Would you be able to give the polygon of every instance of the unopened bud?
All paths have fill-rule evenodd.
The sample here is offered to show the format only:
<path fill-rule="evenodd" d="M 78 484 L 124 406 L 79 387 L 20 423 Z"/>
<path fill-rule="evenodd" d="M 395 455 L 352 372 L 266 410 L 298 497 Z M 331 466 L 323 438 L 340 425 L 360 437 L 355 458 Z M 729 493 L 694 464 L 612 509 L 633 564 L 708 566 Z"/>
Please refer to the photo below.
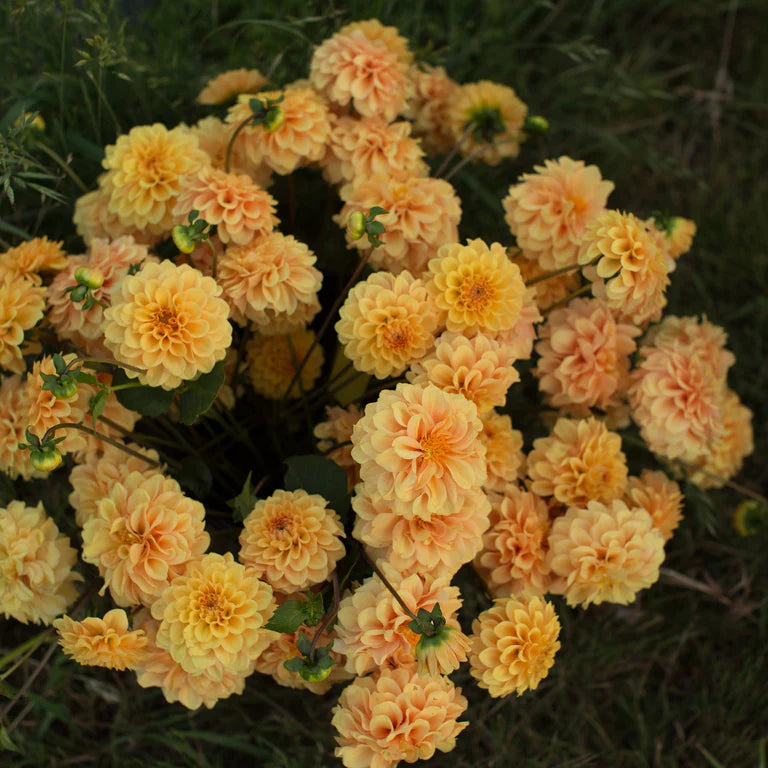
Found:
<path fill-rule="evenodd" d="M 277 105 L 274 105 L 269 107 L 262 123 L 263 127 L 269 132 L 273 132 L 279 129 L 285 122 L 285 113 L 281 106 Z"/>
<path fill-rule="evenodd" d="M 366 222 L 364 214 L 360 211 L 354 211 L 348 216 L 346 228 L 347 237 L 353 241 L 360 239 L 365 234 L 366 228 Z"/>
<path fill-rule="evenodd" d="M 35 470 L 46 472 L 50 472 L 56 469 L 62 462 L 62 456 L 57 447 L 52 445 L 33 450 L 30 455 L 30 463 Z"/>
<path fill-rule="evenodd" d="M 74 277 L 78 284 L 92 290 L 100 288 L 103 284 L 105 279 L 102 270 L 97 267 L 84 265 L 79 267 L 75 270 Z"/>
<path fill-rule="evenodd" d="M 189 235 L 187 226 L 181 225 L 175 225 L 172 230 L 172 238 L 178 250 L 183 253 L 188 254 L 195 250 L 196 244 L 195 240 Z"/>
<path fill-rule="evenodd" d="M 78 391 L 78 383 L 76 379 L 70 375 L 66 375 L 59 378 L 54 387 L 52 392 L 57 399 L 68 399 L 76 395 Z"/>
<path fill-rule="evenodd" d="M 531 115 L 526 117 L 524 124 L 524 131 L 528 133 L 543 133 L 549 131 L 549 122 L 545 117 L 538 115 Z"/>
<path fill-rule="evenodd" d="M 736 507 L 733 516 L 733 524 L 736 531 L 743 536 L 751 536 L 756 534 L 768 521 L 768 509 L 765 503 L 757 500 L 745 500 Z"/>

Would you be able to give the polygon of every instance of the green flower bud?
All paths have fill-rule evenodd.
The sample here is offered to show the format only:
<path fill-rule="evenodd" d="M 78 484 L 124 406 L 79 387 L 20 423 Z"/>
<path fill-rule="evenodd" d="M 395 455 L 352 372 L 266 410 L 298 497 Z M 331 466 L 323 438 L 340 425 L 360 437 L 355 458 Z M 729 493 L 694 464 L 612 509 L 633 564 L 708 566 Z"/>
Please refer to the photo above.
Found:
<path fill-rule="evenodd" d="M 299 671 L 300 676 L 307 682 L 322 682 L 329 677 L 331 670 L 331 666 L 325 666 L 315 665 L 311 666 L 303 665 Z"/>
<path fill-rule="evenodd" d="M 57 399 L 67 399 L 76 395 L 78 391 L 78 382 L 73 376 L 69 375 L 61 376 L 51 391 Z"/>
<path fill-rule="evenodd" d="M 30 456 L 30 461 L 34 469 L 43 472 L 50 472 L 54 470 L 61 464 L 63 459 L 61 454 L 55 445 L 46 445 L 48 446 L 32 450 Z"/>
<path fill-rule="evenodd" d="M 181 225 L 175 225 L 172 230 L 172 238 L 178 250 L 183 253 L 188 254 L 195 250 L 196 242 L 189 234 L 188 227 Z"/>
<path fill-rule="evenodd" d="M 743 536 L 751 536 L 756 534 L 759 530 L 765 526 L 768 521 L 768 510 L 765 504 L 757 500 L 745 500 L 736 507 L 733 516 L 733 526 L 738 533 Z"/>
<path fill-rule="evenodd" d="M 366 219 L 364 215 L 361 211 L 353 211 L 349 216 L 347 220 L 346 231 L 348 238 L 354 241 L 361 238 L 366 233 Z"/>
<path fill-rule="evenodd" d="M 84 286 L 89 289 L 94 290 L 100 288 L 104 282 L 104 274 L 98 267 L 84 266 L 77 267 L 74 274 L 75 279 L 80 286 Z"/>
<path fill-rule="evenodd" d="M 269 132 L 273 132 L 279 129 L 285 122 L 285 113 L 281 106 L 273 105 L 268 108 L 268 109 L 262 123 L 263 127 Z"/>
<path fill-rule="evenodd" d="M 526 117 L 524 124 L 524 131 L 527 133 L 543 133 L 549 131 L 549 122 L 545 117 L 538 115 L 530 115 Z"/>

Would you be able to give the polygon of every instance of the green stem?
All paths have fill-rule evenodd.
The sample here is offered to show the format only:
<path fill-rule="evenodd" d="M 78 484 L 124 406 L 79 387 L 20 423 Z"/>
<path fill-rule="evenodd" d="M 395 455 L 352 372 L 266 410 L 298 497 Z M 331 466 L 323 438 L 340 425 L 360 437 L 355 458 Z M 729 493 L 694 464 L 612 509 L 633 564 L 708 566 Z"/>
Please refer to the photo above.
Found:
<path fill-rule="evenodd" d="M 544 281 L 556 276 L 580 269 L 587 265 L 576 264 L 560 268 L 559 269 L 542 274 L 531 280 L 526 283 L 526 287 L 530 287 Z"/>
<path fill-rule="evenodd" d="M 444 178 L 446 182 L 462 168 L 491 147 L 507 143 L 516 142 L 520 141 L 519 137 L 514 139 L 506 139 L 498 142 L 492 141 L 482 145 L 465 157 L 451 169 Z"/>
<path fill-rule="evenodd" d="M 406 614 L 413 620 L 418 620 L 416 615 L 409 609 L 399 594 L 387 579 L 375 563 L 366 555 L 367 558 L 374 572 L 401 607 Z"/>
<path fill-rule="evenodd" d="M 439 178 L 455 155 L 458 153 L 463 143 L 471 133 L 472 127 L 468 125 L 464 132 L 461 136 L 448 155 L 444 159 L 434 174 L 434 178 Z"/>
<path fill-rule="evenodd" d="M 588 284 L 571 293 L 562 299 L 554 303 L 550 306 L 542 313 L 545 317 L 555 309 L 568 303 L 573 299 L 590 291 L 592 287 L 591 283 Z"/>
<path fill-rule="evenodd" d="M 324 619 L 318 628 L 311 642 L 310 648 L 306 658 L 312 659 L 316 645 L 320 636 L 327 628 L 331 623 L 335 617 L 338 611 L 340 603 L 340 592 L 337 572 L 335 569 L 331 575 L 333 587 L 333 592 L 334 600 L 332 610 L 327 613 Z"/>
<path fill-rule="evenodd" d="M 88 193 L 89 189 L 82 180 L 68 164 L 52 149 L 41 142 L 36 145 L 36 148 L 40 149 L 52 159 L 56 162 L 59 166 L 70 178 L 83 193 Z"/>
<path fill-rule="evenodd" d="M 204 241 L 207 243 L 211 251 L 212 255 L 212 277 L 215 279 L 217 275 L 217 262 L 218 254 L 209 237 Z"/>
<path fill-rule="evenodd" d="M 253 119 L 253 114 L 251 114 L 237 126 L 228 143 L 225 158 L 225 169 L 226 173 L 230 173 L 231 167 L 231 155 L 235 141 L 240 133 Z"/>
<path fill-rule="evenodd" d="M 122 384 L 108 387 L 110 392 L 114 392 L 127 389 L 135 388 L 145 386 L 137 381 L 133 381 Z"/>

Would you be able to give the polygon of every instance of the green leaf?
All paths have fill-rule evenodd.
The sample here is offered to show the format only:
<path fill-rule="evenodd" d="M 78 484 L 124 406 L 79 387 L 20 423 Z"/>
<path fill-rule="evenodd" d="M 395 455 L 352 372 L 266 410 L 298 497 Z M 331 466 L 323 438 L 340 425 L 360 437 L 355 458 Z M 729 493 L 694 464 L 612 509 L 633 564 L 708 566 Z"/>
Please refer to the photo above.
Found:
<path fill-rule="evenodd" d="M 374 206 L 369 210 L 368 219 L 371 220 L 381 214 L 387 213 L 387 210 L 379 206 Z"/>
<path fill-rule="evenodd" d="M 307 617 L 307 608 L 309 604 L 303 601 L 297 600 L 288 600 L 277 608 L 270 619 L 265 626 L 266 629 L 281 633 L 290 634 L 294 633 L 305 621 Z"/>
<path fill-rule="evenodd" d="M 19 750 L 10 738 L 5 726 L 0 726 L 0 750 L 13 751 L 18 752 Z"/>
<path fill-rule="evenodd" d="M 192 494 L 198 498 L 203 498 L 207 496 L 211 489 L 213 482 L 213 476 L 211 471 L 206 462 L 200 458 L 193 456 L 189 456 L 181 461 L 180 467 L 173 474 L 181 486 L 192 492 Z"/>
<path fill-rule="evenodd" d="M 300 632 L 298 636 L 296 642 L 296 646 L 300 653 L 305 657 L 309 655 L 311 648 L 311 642 L 308 637 L 304 632 Z"/>
<path fill-rule="evenodd" d="M 366 231 L 370 234 L 374 234 L 379 235 L 385 233 L 386 229 L 384 225 L 381 222 L 375 221 L 366 226 Z"/>
<path fill-rule="evenodd" d="M 341 516 L 345 514 L 349 507 L 350 500 L 347 491 L 347 476 L 346 471 L 331 460 L 317 455 L 299 455 L 288 458 L 286 462 L 288 469 L 285 475 L 284 484 L 286 490 L 295 490 L 302 489 L 311 494 L 319 494 L 329 502 L 329 507 L 335 511 Z"/>
<path fill-rule="evenodd" d="M 304 659 L 299 656 L 290 659 L 284 662 L 284 668 L 292 672 L 299 672 L 303 668 L 304 664 Z"/>
<path fill-rule="evenodd" d="M 208 373 L 201 376 L 194 381 L 188 383 L 179 398 L 180 418 L 183 424 L 191 424 L 211 407 L 224 381 L 225 376 L 224 367 L 224 361 L 221 361 Z"/>
<path fill-rule="evenodd" d="M 155 387 L 143 386 L 116 391 L 116 395 L 120 403 L 125 407 L 146 416 L 160 416 L 167 412 L 173 400 L 174 392 Z M 114 372 L 112 384 L 116 386 L 131 381 L 122 370 L 118 369 Z"/>
<path fill-rule="evenodd" d="M 94 376 L 83 371 L 79 369 L 72 374 L 76 381 L 80 383 L 84 383 L 94 385 L 98 385 L 98 379 Z"/>
<path fill-rule="evenodd" d="M 66 368 L 66 364 L 62 355 L 58 353 L 53 355 L 52 360 L 56 374 L 62 374 Z M 44 373 L 40 375 L 44 377 Z"/>
<path fill-rule="evenodd" d="M 311 592 L 308 596 L 308 602 L 304 603 L 305 624 L 309 626 L 314 626 L 321 621 L 325 612 L 322 594 L 320 593 L 312 596 Z"/>
<path fill-rule="evenodd" d="M 110 392 L 109 389 L 101 389 L 94 394 L 90 399 L 89 404 L 89 408 L 91 415 L 92 421 L 94 425 L 103 412 Z"/>
<path fill-rule="evenodd" d="M 241 491 L 237 496 L 226 502 L 234 511 L 233 518 L 239 522 L 244 520 L 253 509 L 258 499 L 253 492 L 252 483 L 251 485 L 252 472 L 249 472 Z"/>

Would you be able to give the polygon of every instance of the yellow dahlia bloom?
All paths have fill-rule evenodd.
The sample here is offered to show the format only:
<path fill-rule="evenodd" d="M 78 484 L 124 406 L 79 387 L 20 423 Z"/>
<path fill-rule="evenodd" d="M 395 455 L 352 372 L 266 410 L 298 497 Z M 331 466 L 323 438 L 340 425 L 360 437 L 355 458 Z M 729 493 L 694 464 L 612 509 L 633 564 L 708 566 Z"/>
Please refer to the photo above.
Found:
<path fill-rule="evenodd" d="M 262 629 L 276 608 L 271 587 L 260 580 L 244 566 L 234 561 L 231 552 L 224 555 L 209 553 L 200 559 L 192 561 L 181 576 L 176 577 L 151 607 L 152 616 L 161 622 L 157 632 L 156 645 L 167 652 L 186 672 L 197 674 L 222 664 L 232 673 L 241 674 L 250 672 L 252 663 L 271 642 L 272 633 Z"/>
<path fill-rule="evenodd" d="M 253 334 L 247 345 L 247 362 L 251 384 L 257 393 L 269 399 L 278 400 L 284 397 L 295 399 L 301 397 L 302 391 L 309 393 L 321 372 L 324 358 L 322 346 L 318 344 L 312 351 L 298 378 L 288 393 L 287 390 L 294 377 L 299 365 L 309 351 L 315 338 L 314 332 L 303 327 L 287 335 L 274 335 L 268 336 Z"/>
<path fill-rule="evenodd" d="M 218 264 L 217 281 L 223 288 L 223 298 L 231 305 L 233 321 L 245 326 L 248 320 L 255 322 L 261 334 L 286 333 L 308 323 L 320 309 L 318 294 L 322 285 L 322 274 L 315 268 L 316 256 L 304 243 L 278 232 L 273 232 L 257 238 L 245 245 L 229 245 Z"/>
<path fill-rule="evenodd" d="M 439 249 L 437 257 L 430 260 L 428 266 L 431 275 L 427 286 L 434 299 L 448 331 L 463 333 L 470 337 L 482 331 L 492 334 L 511 329 L 520 316 L 526 289 L 518 267 L 510 261 L 504 248 L 499 243 L 492 243 L 489 248 L 481 239 L 467 240 L 467 246 L 456 243 L 446 244 Z"/>
<path fill-rule="evenodd" d="M 459 333 L 444 332 L 436 341 L 434 350 L 424 358 L 412 365 L 408 378 L 411 383 L 424 385 L 430 382 L 444 391 L 463 395 L 477 406 L 478 414 L 482 416 L 495 407 L 504 405 L 510 386 L 521 378 L 514 366 L 515 359 L 508 348 L 491 337 L 480 332 L 471 339 Z"/>
<path fill-rule="evenodd" d="M 461 215 L 461 203 L 452 186 L 445 180 L 419 177 L 395 178 L 381 174 L 368 178 L 364 177 L 356 179 L 356 183 L 342 188 L 341 193 L 346 203 L 334 220 L 341 226 L 346 227 L 349 216 L 356 211 L 365 214 L 374 206 L 381 206 L 388 212 L 375 218 L 386 227 L 386 232 L 382 237 L 382 244 L 371 252 L 371 263 L 380 268 L 396 273 L 406 269 L 417 277 L 427 269 L 428 262 L 437 248 L 458 238 L 458 225 Z M 367 238 L 352 240 L 348 233 L 347 239 L 348 247 L 366 250 L 371 247 Z"/>
<path fill-rule="evenodd" d="M 118 215 L 121 225 L 147 230 L 153 234 L 166 235 L 178 221 L 172 211 L 184 177 L 195 173 L 210 161 L 199 147 L 196 136 L 183 125 L 169 130 L 161 123 L 151 125 L 137 126 L 117 138 L 116 144 L 107 146 L 103 166 L 108 172 L 99 183 L 109 191 L 109 211 Z"/>
<path fill-rule="evenodd" d="M 605 209 L 607 198 L 614 188 L 614 183 L 602 179 L 599 168 L 561 155 L 557 160 L 545 160 L 544 166 L 534 166 L 535 174 L 521 174 L 519 182 L 509 188 L 508 196 L 502 201 L 505 211 L 505 219 L 526 257 L 535 260 L 543 271 L 552 271 L 576 263 L 586 225 Z"/>
<path fill-rule="evenodd" d="M 111 195 L 111 190 L 103 185 L 107 177 L 105 173 L 100 175 L 98 179 L 99 187 L 95 190 L 88 192 L 76 199 L 74 207 L 73 220 L 77 232 L 88 246 L 96 239 L 115 239 L 125 236 L 132 236 L 136 242 L 149 246 L 158 241 L 160 237 L 147 231 L 122 223 L 118 214 L 110 211 L 109 206 Z"/>
<path fill-rule="evenodd" d="M 580 299 L 576 298 L 565 307 L 551 311 L 541 328 L 536 350 L 539 355 L 538 365 L 533 372 L 539 379 L 539 388 L 545 395 L 546 402 L 554 407 L 575 405 L 588 408 L 597 407 L 604 410 L 621 405 L 620 395 L 629 383 L 630 356 L 636 349 L 634 338 L 640 335 L 640 330 L 632 325 L 617 322 L 606 304 L 596 299 Z"/>
<path fill-rule="evenodd" d="M 632 214 L 609 210 L 600 214 L 586 226 L 577 262 L 587 265 L 582 272 L 591 281 L 594 296 L 605 300 L 609 308 L 614 311 L 620 321 L 629 321 L 637 325 L 642 325 L 659 319 L 666 302 L 665 290 L 669 284 L 668 265 L 656 243 L 644 224 Z"/>
<path fill-rule="evenodd" d="M 38 237 L 21 243 L 0 255 L 0 283 L 5 281 L 8 277 L 17 278 L 27 278 L 37 285 L 42 283 L 41 273 L 55 272 L 65 268 L 67 261 L 67 255 L 62 249 L 62 242 L 51 241 L 46 237 Z"/>
<path fill-rule="evenodd" d="M 411 124 L 407 121 L 388 123 L 380 117 L 360 118 L 342 116 L 333 119 L 326 155 L 322 162 L 324 177 L 332 183 L 346 183 L 364 180 L 379 173 L 394 178 L 404 178 L 426 176 L 428 169 L 422 158 L 424 154 L 419 142 L 411 136 Z"/>
<path fill-rule="evenodd" d="M 351 454 L 351 438 L 354 426 L 363 414 L 354 403 L 344 408 L 337 406 L 326 406 L 326 412 L 327 420 L 319 423 L 315 427 L 313 433 L 318 440 L 317 447 L 318 451 L 347 471 L 348 479 L 348 491 L 352 490 L 359 480 L 359 469 Z"/>
<path fill-rule="evenodd" d="M 359 675 L 366 674 L 387 664 L 405 666 L 415 661 L 415 649 L 419 636 L 407 626 L 411 619 L 375 574 L 368 578 L 353 592 L 342 599 L 339 610 L 333 649 L 346 656 L 346 670 Z M 430 611 L 439 602 L 447 626 L 459 628 L 458 622 L 454 616 L 461 604 L 458 587 L 449 586 L 451 575 L 436 577 L 432 574 L 415 574 L 404 577 L 385 564 L 382 569 L 409 609 L 416 615 L 421 608 Z"/>
<path fill-rule="evenodd" d="M 697 228 L 695 223 L 691 220 L 680 217 L 673 217 L 670 222 L 670 226 L 666 233 L 669 251 L 674 260 L 685 254 L 691 249 L 692 244 Z"/>
<path fill-rule="evenodd" d="M 18 477 L 28 480 L 32 477 L 41 477 L 45 474 L 35 471 L 30 462 L 30 452 L 19 448 L 19 442 L 26 442 L 25 432 L 27 427 L 28 391 L 21 376 L 17 374 L 0 379 L 0 470 L 14 480 Z"/>
<path fill-rule="evenodd" d="M 342 35 L 349 34 L 359 29 L 369 40 L 381 42 L 406 65 L 410 65 L 413 59 L 413 55 L 410 50 L 409 41 L 401 35 L 396 27 L 383 25 L 378 19 L 373 18 L 365 20 L 352 22 L 339 29 L 338 33 Z"/>
<path fill-rule="evenodd" d="M 658 580 L 660 566 L 664 558 L 664 537 L 647 511 L 638 507 L 629 508 L 623 501 L 616 499 L 609 505 L 590 500 L 585 507 L 570 507 L 564 516 L 555 518 L 549 536 L 549 562 L 553 579 L 550 589 L 552 593 L 564 595 L 570 606 L 580 605 L 585 608 L 594 603 L 610 602 L 625 605 L 635 601 L 637 592 L 654 584 Z"/>
<path fill-rule="evenodd" d="M 528 108 L 510 87 L 489 81 L 480 81 L 459 86 L 453 94 L 447 118 L 455 143 L 462 139 L 460 150 L 466 157 L 492 142 L 484 151 L 475 156 L 476 160 L 495 166 L 504 158 L 517 156 L 520 144 L 524 139 L 523 127 Z"/>
<path fill-rule="evenodd" d="M 86 521 L 97 514 L 99 501 L 108 496 L 113 486 L 124 483 L 128 476 L 133 473 L 139 473 L 147 478 L 161 473 L 161 470 L 136 457 L 127 454 L 114 446 L 102 443 L 103 451 L 88 453 L 84 462 L 73 467 L 70 473 L 69 481 L 73 489 L 69 496 L 69 502 L 75 512 L 75 520 L 78 526 L 83 527 Z M 131 448 L 156 461 L 160 458 L 156 451 L 133 444 L 128 444 Z M 99 424 L 100 432 L 103 427 Z"/>
<path fill-rule="evenodd" d="M 64 616 L 56 620 L 53 624 L 59 636 L 59 643 L 65 653 L 70 656 L 79 664 L 89 666 L 99 666 L 117 670 L 133 669 L 142 659 L 146 651 L 147 639 L 143 630 L 128 631 L 128 617 L 123 609 L 111 609 L 102 618 L 88 617 L 81 621 L 75 621 L 68 616 Z"/>
<path fill-rule="evenodd" d="M 54 521 L 46 515 L 42 502 L 35 507 L 26 507 L 23 501 L 13 500 L 0 510 L 0 610 L 6 619 L 12 618 L 25 624 L 29 622 L 51 624 L 55 618 L 63 613 L 76 596 L 74 582 L 82 579 L 73 569 L 77 559 L 77 551 L 70 546 L 68 537 L 60 533 Z"/>
<path fill-rule="evenodd" d="M 141 609 L 136 615 L 133 625 L 145 631 L 148 641 L 144 655 L 135 668 L 138 683 L 142 688 L 160 687 L 168 703 L 178 702 L 192 711 L 202 706 L 210 709 L 220 700 L 227 698 L 231 695 L 241 695 L 244 689 L 246 676 L 252 671 L 252 663 L 244 673 L 233 672 L 223 663 L 219 662 L 199 672 L 192 673 L 187 671 L 165 650 L 156 645 L 157 631 L 160 623 L 152 618 L 148 609 Z"/>
<path fill-rule="evenodd" d="M 523 453 L 523 439 L 522 432 L 513 428 L 510 416 L 492 411 L 482 417 L 483 428 L 479 436 L 486 449 L 487 479 L 483 487 L 486 491 L 493 491 L 502 492 L 507 485 L 514 483 L 525 475 L 525 457 Z"/>
<path fill-rule="evenodd" d="M 519 696 L 528 690 L 534 690 L 548 674 L 560 645 L 559 640 L 560 624 L 552 604 L 538 596 L 498 598 L 491 608 L 483 612 L 473 621 L 472 650 L 470 656 L 470 672 L 478 681 L 478 686 L 487 690 L 492 697 L 502 697 L 514 692 Z"/>
<path fill-rule="evenodd" d="M 251 242 L 253 238 L 269 233 L 280 222 L 275 215 L 276 201 L 270 194 L 254 183 L 248 175 L 231 173 L 210 167 L 203 167 L 195 174 L 184 178 L 173 212 L 182 222 L 186 222 L 190 211 L 197 210 L 200 218 L 217 227 L 216 232 L 222 242 L 243 245 Z"/>
<path fill-rule="evenodd" d="M 345 549 L 341 539 L 345 537 L 344 529 L 336 512 L 328 507 L 328 501 L 316 494 L 309 494 L 302 490 L 291 491 L 277 490 L 265 500 L 258 501 L 243 523 L 244 527 L 239 536 L 240 550 L 239 558 L 255 575 L 269 583 L 275 591 L 286 593 L 298 592 L 325 581 L 334 569 L 338 560 L 344 556 Z"/>
<path fill-rule="evenodd" d="M 449 514 L 435 515 L 429 520 L 418 517 L 404 517 L 392 509 L 392 505 L 380 498 L 367 494 L 362 486 L 358 486 L 356 494 L 352 499 L 352 506 L 356 514 L 353 536 L 367 546 L 369 554 L 380 564 L 387 563 L 403 576 L 426 571 L 435 576 L 453 576 L 463 564 L 471 561 L 480 549 L 483 532 L 487 529 L 490 505 L 484 493 L 477 491 L 462 497 L 457 508 Z"/>
<path fill-rule="evenodd" d="M 571 506 L 583 506 L 593 500 L 609 503 L 623 495 L 626 484 L 627 473 L 626 458 L 621 449 L 621 436 L 608 430 L 604 423 L 594 418 L 580 420 L 559 418 L 550 436 L 535 440 L 527 461 L 528 476 L 531 480 L 530 488 L 536 494 L 543 497 L 553 496 L 559 503 Z"/>
<path fill-rule="evenodd" d="M 319 160 L 324 156 L 331 129 L 328 108 L 323 99 L 311 88 L 292 87 L 281 91 L 267 91 L 240 95 L 236 104 L 231 107 L 226 118 L 227 122 L 236 126 L 252 114 L 249 102 L 255 97 L 266 103 L 267 99 L 276 100 L 282 96 L 283 100 L 276 106 L 284 120 L 279 127 L 269 130 L 263 125 L 249 125 L 242 130 L 237 140 L 249 161 L 256 166 L 265 164 L 281 175 L 288 175 L 298 168 Z"/>
<path fill-rule="evenodd" d="M 190 560 L 202 556 L 211 541 L 204 527 L 205 511 L 202 504 L 185 496 L 176 481 L 158 474 L 148 475 L 141 472 L 131 472 L 123 481 L 112 484 L 107 494 L 97 502 L 96 512 L 85 521 L 83 528 L 83 560 L 97 566 L 105 584 L 102 592 L 108 588 L 113 599 L 120 606 L 142 604 L 151 605 L 175 577 L 183 573 Z"/>
<path fill-rule="evenodd" d="M 259 91 L 268 82 L 268 78 L 263 75 L 258 69 L 250 69 L 240 68 L 223 72 L 208 81 L 196 98 L 198 103 L 206 105 L 217 105 L 229 102 L 236 96 L 243 93 L 253 93 Z"/>
<path fill-rule="evenodd" d="M 344 689 L 334 710 L 332 724 L 338 733 L 335 754 L 346 768 L 394 768 L 402 761 L 409 763 L 433 757 L 436 751 L 449 752 L 455 747 L 456 738 L 468 723 L 456 721 L 467 708 L 467 701 L 449 678 L 418 675 L 412 668 L 383 669 L 377 676 L 357 679 Z"/>
<path fill-rule="evenodd" d="M 395 390 L 382 391 L 377 401 L 366 405 L 364 416 L 354 425 L 352 457 L 360 464 L 361 477 L 368 492 L 392 503 L 394 508 L 406 517 L 415 516 L 430 519 L 432 515 L 444 515 L 458 509 L 462 496 L 481 487 L 486 478 L 484 449 L 478 435 L 482 428 L 475 405 L 460 395 L 444 392 L 433 385 L 399 384 Z"/>
<path fill-rule="evenodd" d="M 405 106 L 409 85 L 407 74 L 408 65 L 381 39 L 370 39 L 362 28 L 344 33 L 340 32 L 325 40 L 314 52 L 310 65 L 310 81 L 315 88 L 336 104 L 345 106 L 351 102 L 358 113 L 367 117 L 380 115 L 388 122 L 392 122 Z"/>
<path fill-rule="evenodd" d="M 556 276 L 548 278 L 537 283 L 531 288 L 534 292 L 536 306 L 543 311 L 548 309 L 553 305 L 564 300 L 572 293 L 578 289 L 581 284 L 580 275 L 576 272 L 567 272 Z M 511 261 L 519 267 L 523 279 L 526 284 L 546 273 L 549 270 L 542 269 L 539 263 L 525 254 L 512 256 Z"/>
<path fill-rule="evenodd" d="M 549 511 L 546 503 L 534 494 L 509 485 L 501 496 L 492 495 L 490 526 L 483 536 L 482 549 L 474 562 L 492 594 L 498 597 L 523 594 L 544 595 L 549 583 L 549 566 L 546 561 L 547 551 L 547 538 L 550 526 Z"/>
<path fill-rule="evenodd" d="M 676 482 L 668 478 L 664 472 L 644 469 L 639 477 L 629 477 L 623 501 L 630 507 L 640 507 L 650 514 L 654 525 L 661 533 L 665 542 L 671 538 L 682 517 L 682 509 L 684 498 L 679 486 Z"/>
<path fill-rule="evenodd" d="M 405 270 L 396 275 L 386 272 L 374 273 L 351 288 L 339 312 L 340 318 L 335 327 L 340 342 L 344 347 L 344 355 L 353 362 L 356 369 L 373 375 L 380 379 L 401 374 L 413 362 L 422 358 L 434 346 L 437 321 L 435 308 L 423 281 Z"/>
<path fill-rule="evenodd" d="M 448 76 L 445 69 L 440 66 L 434 67 L 420 62 L 409 70 L 413 89 L 405 113 L 413 122 L 413 134 L 420 138 L 424 148 L 429 154 L 448 153 L 456 142 L 448 125 L 448 113 L 458 84 Z"/>
<path fill-rule="evenodd" d="M 34 327 L 43 316 L 46 298 L 46 289 L 28 279 L 9 275 L 0 281 L 0 367 L 19 374 L 24 373 L 25 367 L 21 350 L 25 332 Z"/>
<path fill-rule="evenodd" d="M 223 359 L 231 342 L 232 329 L 228 321 L 229 307 L 220 297 L 222 290 L 213 279 L 186 265 L 176 266 L 169 260 L 158 264 L 148 263 L 135 275 L 125 277 L 114 292 L 112 306 L 104 312 L 103 328 L 106 345 L 119 363 L 126 363 L 145 370 L 143 375 L 126 368 L 127 377 L 138 378 L 142 384 L 171 389 L 212 370 L 216 362 Z"/>

